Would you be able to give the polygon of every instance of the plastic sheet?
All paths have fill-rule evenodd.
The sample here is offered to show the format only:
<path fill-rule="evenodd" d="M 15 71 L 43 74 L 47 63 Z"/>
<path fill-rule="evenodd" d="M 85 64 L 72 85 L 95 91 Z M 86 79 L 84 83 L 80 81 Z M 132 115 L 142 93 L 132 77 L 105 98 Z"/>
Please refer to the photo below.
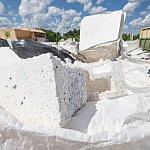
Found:
<path fill-rule="evenodd" d="M 0 150 L 46 150 L 107 150 L 150 150 L 150 119 L 149 115 L 150 105 L 149 99 L 150 97 L 150 93 L 146 94 L 140 94 L 127 97 L 122 99 L 114 100 L 107 100 L 99 103 L 97 113 L 98 118 L 104 117 L 104 120 L 97 120 L 95 128 L 97 134 L 90 134 L 78 132 L 78 131 L 61 128 L 33 128 L 27 125 L 21 123 L 13 116 L 6 111 L 0 107 Z M 110 109 L 115 108 L 117 109 Z"/>
<path fill-rule="evenodd" d="M 0 47 L 9 47 L 9 45 L 7 41 L 8 40 L 0 39 Z"/>
<path fill-rule="evenodd" d="M 25 40 L 14 41 L 12 42 L 13 50 L 19 57 L 24 59 L 31 58 L 35 56 L 38 56 L 42 54 L 51 53 L 55 56 L 56 56 L 61 59 L 61 60 L 65 62 L 65 58 L 68 58 L 72 61 L 70 62 L 74 62 L 74 58 L 72 58 L 69 54 L 64 51 L 61 51 L 54 47 L 43 44 L 40 43 L 29 39 L 23 39 Z"/>

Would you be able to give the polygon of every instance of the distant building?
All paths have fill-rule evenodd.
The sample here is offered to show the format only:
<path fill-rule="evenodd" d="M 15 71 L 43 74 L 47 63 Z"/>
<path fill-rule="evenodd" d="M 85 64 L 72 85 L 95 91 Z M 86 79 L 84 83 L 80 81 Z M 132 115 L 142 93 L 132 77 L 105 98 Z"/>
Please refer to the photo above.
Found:
<path fill-rule="evenodd" d="M 140 34 L 140 46 L 145 50 L 149 50 L 150 52 L 150 27 L 144 27 L 146 28 L 142 28 Z"/>
<path fill-rule="evenodd" d="M 12 39 L 24 39 L 26 38 L 31 39 L 37 41 L 45 41 L 46 39 L 46 33 L 44 31 L 40 30 L 27 28 L 22 28 L 24 29 L 6 29 L 0 30 L 0 38 L 5 39 L 9 38 Z"/>

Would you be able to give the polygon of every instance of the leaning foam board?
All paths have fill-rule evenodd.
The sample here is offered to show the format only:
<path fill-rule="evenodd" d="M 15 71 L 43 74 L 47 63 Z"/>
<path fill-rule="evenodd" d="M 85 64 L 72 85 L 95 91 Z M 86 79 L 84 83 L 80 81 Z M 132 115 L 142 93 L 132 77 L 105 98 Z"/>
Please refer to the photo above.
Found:
<path fill-rule="evenodd" d="M 59 127 L 64 125 L 70 118 L 74 113 L 76 111 L 82 107 L 86 102 L 87 98 L 86 97 L 86 88 L 84 76 L 84 72 L 80 69 L 71 65 L 69 66 L 60 61 L 57 57 L 55 57 L 50 54 L 45 54 L 38 57 L 31 58 L 23 60 L 18 63 L 13 63 L 6 66 L 0 67 L 1 76 L 0 77 L 0 105 L 7 110 L 22 122 L 24 122 L 32 125 L 52 127 Z"/>
<path fill-rule="evenodd" d="M 112 132 L 109 130 L 103 131 L 98 129 L 96 133 L 91 135 L 71 130 L 59 128 L 34 128 L 34 129 L 28 126 L 19 123 L 14 117 L 4 110 L 0 108 L 0 150 L 26 150 L 30 149 L 39 150 L 84 150 L 82 149 L 91 150 L 150 150 L 150 124 L 149 120 L 150 120 L 149 114 L 150 110 L 150 93 L 146 94 L 139 94 L 132 97 L 127 97 L 127 102 L 124 98 L 123 100 L 109 101 L 104 102 L 101 106 L 103 112 L 107 112 L 107 115 L 112 116 L 111 121 L 114 116 L 111 113 L 115 112 L 115 117 L 117 116 L 117 111 L 118 109 L 118 119 L 122 120 L 121 116 L 125 116 L 122 128 L 121 128 L 119 132 L 118 130 L 114 136 L 108 136 Z M 110 125 L 110 129 L 115 126 L 117 127 L 118 122 L 117 121 L 112 123 L 112 127 Z M 102 126 L 101 123 L 102 120 L 97 120 L 98 126 Z M 112 107 L 116 106 L 117 110 L 112 109 Z M 104 118 L 106 122 L 111 122 L 110 120 L 107 120 Z M 109 108 L 106 110 L 103 108 Z M 101 111 L 99 108 L 99 114 Z M 108 117 L 104 113 L 104 116 Z M 108 125 L 103 128 L 107 128 Z M 129 112 L 127 111 L 130 107 Z M 118 106 L 120 105 L 122 109 Z M 98 116 L 99 119 L 101 116 Z"/>
<path fill-rule="evenodd" d="M 124 19 L 124 13 L 121 11 L 116 11 L 108 14 L 101 14 L 84 17 L 81 22 L 80 33 L 80 40 L 79 49 L 80 51 L 85 50 L 94 46 L 104 43 L 119 40 L 117 39 L 121 38 L 121 30 L 123 25 Z"/>

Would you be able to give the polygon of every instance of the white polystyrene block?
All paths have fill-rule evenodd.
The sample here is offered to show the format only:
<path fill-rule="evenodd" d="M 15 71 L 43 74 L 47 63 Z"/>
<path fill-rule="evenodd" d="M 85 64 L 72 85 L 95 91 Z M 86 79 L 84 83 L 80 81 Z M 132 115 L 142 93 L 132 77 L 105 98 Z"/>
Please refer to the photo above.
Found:
<path fill-rule="evenodd" d="M 58 59 L 49 54 L 45 54 L 38 57 L 31 58 L 24 60 L 20 61 L 20 63 L 13 63 L 6 66 L 0 67 L 1 76 L 0 77 L 0 105 L 7 110 L 22 122 L 24 122 L 32 125 L 52 127 L 59 127 L 64 125 L 70 118 L 73 114 L 85 104 L 87 99 L 86 96 L 86 88 L 84 76 L 84 72 L 80 69 L 73 67 L 69 67 L 64 64 Z"/>
<path fill-rule="evenodd" d="M 122 25 L 124 21 L 124 15 L 122 11 L 116 11 L 108 14 L 101 14 L 84 17 L 82 21 L 81 20 L 80 35 L 80 41 L 79 50 L 82 51 L 92 47 L 100 44 L 117 40 L 120 38 L 121 38 L 121 33 Z"/>
<path fill-rule="evenodd" d="M 84 70 L 85 70 L 86 77 L 86 81 L 88 96 L 88 101 L 97 100 L 105 98 L 115 97 L 118 96 L 125 95 L 127 91 L 125 81 L 124 75 L 123 74 L 122 65 L 120 61 L 113 61 L 115 62 L 107 61 L 99 61 L 101 62 L 96 62 L 88 64 L 84 63 L 85 64 L 80 63 L 74 64 L 79 66 Z"/>

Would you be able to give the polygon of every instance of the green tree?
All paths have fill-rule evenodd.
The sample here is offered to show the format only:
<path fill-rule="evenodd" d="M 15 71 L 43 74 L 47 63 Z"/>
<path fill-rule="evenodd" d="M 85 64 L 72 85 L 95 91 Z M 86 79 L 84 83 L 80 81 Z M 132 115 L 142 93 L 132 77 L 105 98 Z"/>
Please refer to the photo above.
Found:
<path fill-rule="evenodd" d="M 136 40 L 140 38 L 140 34 L 135 35 L 133 36 L 133 40 Z"/>
<path fill-rule="evenodd" d="M 54 42 L 58 43 L 61 39 L 62 37 L 60 33 L 58 32 L 54 32 L 50 30 L 47 30 L 43 29 L 45 30 L 41 29 L 45 32 L 46 32 L 46 39 L 50 42 Z"/>
<path fill-rule="evenodd" d="M 122 35 L 122 39 L 125 41 L 129 41 L 130 39 L 130 34 L 124 33 Z"/>
<path fill-rule="evenodd" d="M 10 37 L 10 32 L 5 32 L 5 35 L 7 38 Z"/>
<path fill-rule="evenodd" d="M 78 30 L 74 29 L 74 30 L 68 32 L 64 34 L 63 33 L 63 37 L 66 41 L 66 39 L 71 38 L 73 39 L 74 37 L 75 41 L 79 42 L 80 40 L 80 30 Z"/>
<path fill-rule="evenodd" d="M 65 40 L 69 39 L 67 38 L 72 38 L 73 39 L 74 37 L 75 41 L 79 42 L 80 40 L 80 30 L 76 30 L 76 29 L 68 31 L 67 33 L 63 34 L 63 36 L 60 36 L 62 35 L 58 32 L 54 32 L 51 30 L 49 30 L 38 28 L 35 29 L 39 29 L 45 32 L 46 32 L 46 37 L 47 41 L 52 42 L 56 42 L 57 43 L 63 38 Z"/>

